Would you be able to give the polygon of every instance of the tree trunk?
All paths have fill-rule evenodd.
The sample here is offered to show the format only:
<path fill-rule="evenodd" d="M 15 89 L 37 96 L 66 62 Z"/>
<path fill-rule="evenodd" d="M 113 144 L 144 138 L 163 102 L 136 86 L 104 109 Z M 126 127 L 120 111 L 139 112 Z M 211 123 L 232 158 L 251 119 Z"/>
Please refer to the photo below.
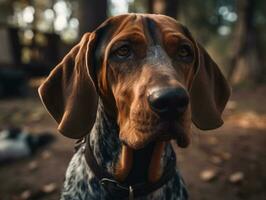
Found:
<path fill-rule="evenodd" d="M 256 36 L 257 35 L 256 30 L 254 23 L 254 11 L 255 1 L 251 0 L 237 0 L 237 9 L 238 19 L 235 32 L 234 39 L 233 54 L 230 65 L 229 74 L 229 79 L 233 85 L 238 85 L 245 82 L 253 84 L 259 81 L 261 73 L 261 66 L 259 63 Z"/>
<path fill-rule="evenodd" d="M 106 19 L 107 15 L 107 0 L 80 0 L 80 6 L 79 11 L 80 11 L 79 15 L 80 29 L 80 35 L 82 35 L 87 32 L 91 32 L 92 31 Z"/>
<path fill-rule="evenodd" d="M 177 0 L 169 0 L 165 1 L 165 15 L 169 16 L 175 19 L 179 18 L 178 17 L 179 12 L 178 11 L 179 5 L 179 1 Z"/>
<path fill-rule="evenodd" d="M 163 14 L 171 17 L 176 19 L 178 16 L 179 0 L 148 0 L 147 3 L 148 3 L 147 8 L 148 6 L 148 12 L 151 13 Z"/>
<path fill-rule="evenodd" d="M 148 6 L 147 4 L 148 12 L 149 13 L 154 13 L 154 0 L 148 0 L 147 2 Z"/>

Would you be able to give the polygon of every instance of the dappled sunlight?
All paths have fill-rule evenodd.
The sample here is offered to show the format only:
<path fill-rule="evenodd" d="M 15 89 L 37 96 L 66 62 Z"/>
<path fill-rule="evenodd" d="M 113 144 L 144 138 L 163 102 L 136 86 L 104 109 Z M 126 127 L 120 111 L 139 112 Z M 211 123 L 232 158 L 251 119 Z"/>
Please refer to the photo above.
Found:
<path fill-rule="evenodd" d="M 257 102 L 265 102 L 265 96 L 260 94 L 266 93 L 265 92 L 265 87 L 261 87 L 253 92 L 249 91 L 242 91 L 237 93 L 233 93 L 233 97 L 232 98 L 233 100 L 228 101 L 224 114 L 225 122 L 225 124 L 230 126 L 237 127 L 244 129 L 253 129 L 266 130 L 266 113 L 264 108 L 260 106 L 261 105 Z"/>
<path fill-rule="evenodd" d="M 229 123 L 231 125 L 236 126 L 242 128 L 246 128 L 261 129 L 265 129 L 266 131 L 266 114 L 260 114 L 250 110 L 251 111 L 246 111 L 235 114 L 233 114 L 227 118 L 227 123 Z"/>

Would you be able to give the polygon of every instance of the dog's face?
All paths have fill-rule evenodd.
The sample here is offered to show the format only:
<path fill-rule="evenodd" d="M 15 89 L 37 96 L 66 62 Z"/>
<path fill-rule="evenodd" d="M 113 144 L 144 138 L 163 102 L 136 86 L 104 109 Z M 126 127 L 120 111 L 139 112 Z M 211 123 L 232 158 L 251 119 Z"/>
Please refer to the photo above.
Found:
<path fill-rule="evenodd" d="M 178 144 L 182 147 L 189 145 L 191 118 L 196 126 L 202 129 L 214 129 L 222 124 L 221 114 L 228 99 L 230 91 L 224 78 L 216 65 L 202 47 L 198 45 L 185 27 L 171 18 L 161 15 L 128 14 L 111 18 L 104 23 L 92 33 L 85 35 L 80 43 L 76 46 L 72 50 L 54 70 L 40 89 L 40 94 L 48 110 L 59 123 L 59 129 L 63 134 L 73 138 L 78 138 L 87 134 L 94 122 L 97 104 L 97 95 L 101 97 L 107 112 L 116 119 L 120 129 L 119 137 L 125 144 L 134 149 L 142 148 L 150 142 L 156 140 L 163 140 L 176 139 Z"/>
<path fill-rule="evenodd" d="M 149 15 L 145 16 L 139 15 L 132 15 L 123 20 L 123 26 L 118 26 L 118 31 L 104 34 L 104 42 L 100 42 L 98 54 L 99 63 L 103 63 L 97 72 L 98 87 L 99 87 L 103 97 L 107 102 L 110 97 L 107 90 L 111 90 L 115 103 L 117 114 L 117 119 L 120 129 L 120 139 L 130 147 L 136 149 L 142 148 L 148 143 L 154 140 L 163 140 L 176 139 L 179 145 L 185 147 L 189 142 L 190 125 L 191 117 L 189 102 L 189 92 L 193 77 L 196 71 L 196 45 L 184 27 L 173 19 L 163 16 L 159 16 Z"/>

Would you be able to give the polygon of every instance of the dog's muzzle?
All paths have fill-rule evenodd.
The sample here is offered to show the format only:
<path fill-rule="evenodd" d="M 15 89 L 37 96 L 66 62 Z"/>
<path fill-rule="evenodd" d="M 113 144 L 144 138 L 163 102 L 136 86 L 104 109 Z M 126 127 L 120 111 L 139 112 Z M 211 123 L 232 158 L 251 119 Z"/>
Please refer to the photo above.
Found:
<path fill-rule="evenodd" d="M 189 102 L 189 98 L 187 92 L 182 88 L 174 88 L 169 87 L 165 88 L 158 88 L 152 89 L 152 91 L 148 94 L 147 98 L 151 109 L 157 114 L 161 117 L 166 118 L 174 119 L 182 115 L 186 110 Z"/>

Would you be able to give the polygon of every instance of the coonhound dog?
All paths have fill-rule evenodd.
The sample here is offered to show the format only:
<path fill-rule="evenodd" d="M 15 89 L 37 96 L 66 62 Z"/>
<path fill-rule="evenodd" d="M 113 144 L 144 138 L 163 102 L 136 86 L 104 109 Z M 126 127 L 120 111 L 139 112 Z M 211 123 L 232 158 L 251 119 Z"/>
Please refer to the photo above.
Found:
<path fill-rule="evenodd" d="M 68 167 L 60 200 L 111 199 L 188 199 L 188 194 L 184 182 L 176 168 L 176 157 L 169 140 L 175 140 L 179 147 L 186 147 L 190 144 L 192 122 L 198 129 L 207 130 L 218 128 L 224 123 L 221 116 L 230 94 L 230 90 L 227 82 L 216 64 L 205 50 L 192 36 L 186 27 L 172 18 L 163 15 L 147 14 L 127 14 L 109 18 L 94 31 L 84 35 L 81 40 L 63 59 L 52 71 L 46 80 L 38 89 L 43 103 L 50 114 L 58 123 L 58 129 L 64 136 L 82 140 Z"/>

